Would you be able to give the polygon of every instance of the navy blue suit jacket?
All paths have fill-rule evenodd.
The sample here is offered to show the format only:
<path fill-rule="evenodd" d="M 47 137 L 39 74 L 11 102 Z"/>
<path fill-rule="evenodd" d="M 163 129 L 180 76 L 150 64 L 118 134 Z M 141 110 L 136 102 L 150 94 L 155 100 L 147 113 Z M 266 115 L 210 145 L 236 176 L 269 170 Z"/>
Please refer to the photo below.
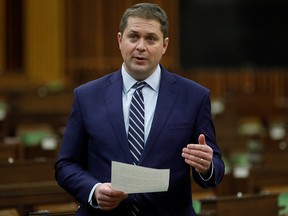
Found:
<path fill-rule="evenodd" d="M 81 205 L 76 215 L 92 215 L 96 216 L 113 215 L 129 215 L 133 196 L 137 196 L 143 216 L 191 216 L 196 215 L 192 207 L 191 180 L 191 167 L 185 163 L 181 155 L 182 149 L 189 143 L 198 143 L 198 137 L 202 132 L 206 138 L 206 143 L 212 147 L 214 151 L 213 161 L 214 167 L 214 173 L 210 181 L 203 181 L 193 167 L 192 172 L 194 180 L 202 187 L 214 187 L 220 182 L 224 174 L 224 164 L 221 158 L 221 153 L 216 143 L 215 133 L 210 110 L 210 94 L 208 89 L 190 80 L 169 72 L 161 66 L 161 78 L 158 99 L 150 133 L 140 160 L 139 165 L 152 168 L 170 169 L 170 179 L 168 192 L 132 194 L 114 210 L 105 212 L 91 207 L 87 202 L 90 191 L 95 184 L 101 182 L 111 182 L 111 161 L 117 161 L 132 164 L 132 159 L 127 139 L 124 123 L 122 105 L 122 78 L 120 70 L 93 81 L 84 84 L 75 89 L 74 93 L 75 97 L 71 114 L 67 124 L 60 152 L 55 166 L 56 172 L 56 179 L 61 186 L 78 200 Z"/>

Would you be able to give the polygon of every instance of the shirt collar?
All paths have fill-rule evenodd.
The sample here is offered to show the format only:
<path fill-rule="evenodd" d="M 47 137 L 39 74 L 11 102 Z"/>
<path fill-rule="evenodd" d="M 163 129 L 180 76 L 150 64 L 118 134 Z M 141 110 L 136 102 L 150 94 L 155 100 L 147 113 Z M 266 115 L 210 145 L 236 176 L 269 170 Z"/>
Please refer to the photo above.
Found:
<path fill-rule="evenodd" d="M 149 77 L 144 80 L 154 91 L 158 92 L 159 90 L 160 82 L 161 70 L 159 64 L 158 65 L 156 69 Z M 122 64 L 121 73 L 122 71 L 123 83 L 123 92 L 126 94 L 133 86 L 137 81 L 131 76 L 128 73 L 125 69 L 125 68 Z"/>

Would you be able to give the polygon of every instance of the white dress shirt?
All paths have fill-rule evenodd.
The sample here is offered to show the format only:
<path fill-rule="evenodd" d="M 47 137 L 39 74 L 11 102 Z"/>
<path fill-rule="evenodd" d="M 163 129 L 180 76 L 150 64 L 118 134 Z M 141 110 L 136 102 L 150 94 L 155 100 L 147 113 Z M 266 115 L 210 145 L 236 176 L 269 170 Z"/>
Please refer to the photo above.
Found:
<path fill-rule="evenodd" d="M 160 83 L 161 71 L 159 64 L 158 66 L 153 74 L 146 79 L 144 80 L 147 84 L 143 87 L 142 92 L 144 100 L 145 118 L 144 125 L 145 123 L 144 141 L 146 142 L 147 139 L 150 131 L 156 106 L 158 95 Z M 128 135 L 129 121 L 129 112 L 132 96 L 136 88 L 133 88 L 134 84 L 138 82 L 136 80 L 128 74 L 123 66 L 122 66 L 123 88 L 122 93 L 123 107 L 123 111 L 125 127 L 127 133 Z"/>

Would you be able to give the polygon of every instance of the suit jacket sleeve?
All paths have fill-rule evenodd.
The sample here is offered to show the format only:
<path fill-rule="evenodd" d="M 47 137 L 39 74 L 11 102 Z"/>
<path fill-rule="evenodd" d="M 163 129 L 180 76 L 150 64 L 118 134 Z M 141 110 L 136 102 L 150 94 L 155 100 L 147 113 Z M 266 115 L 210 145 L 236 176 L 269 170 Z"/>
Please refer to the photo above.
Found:
<path fill-rule="evenodd" d="M 209 90 L 206 95 L 203 99 L 201 110 L 198 114 L 197 125 L 195 128 L 197 128 L 195 132 L 196 136 L 194 138 L 194 142 L 198 144 L 198 137 L 201 133 L 205 134 L 206 139 L 206 143 L 213 149 L 213 174 L 209 180 L 206 182 L 194 168 L 192 168 L 192 174 L 194 179 L 200 186 L 204 188 L 211 187 L 216 187 L 221 181 L 224 175 L 225 168 L 224 165 L 222 158 L 220 149 L 216 143 L 216 138 L 214 126 L 212 119 L 211 112 L 211 106 L 210 95 Z"/>
<path fill-rule="evenodd" d="M 55 165 L 55 176 L 60 186 L 73 196 L 82 204 L 87 204 L 88 200 L 89 194 L 94 185 L 100 182 L 92 176 L 87 170 L 87 160 L 83 157 L 87 157 L 87 144 L 88 136 L 82 124 L 81 108 L 80 108 L 78 95 L 77 88 L 74 92 L 74 97 L 75 97 L 71 113 L 66 127 L 64 136 L 62 142 L 61 150 Z"/>

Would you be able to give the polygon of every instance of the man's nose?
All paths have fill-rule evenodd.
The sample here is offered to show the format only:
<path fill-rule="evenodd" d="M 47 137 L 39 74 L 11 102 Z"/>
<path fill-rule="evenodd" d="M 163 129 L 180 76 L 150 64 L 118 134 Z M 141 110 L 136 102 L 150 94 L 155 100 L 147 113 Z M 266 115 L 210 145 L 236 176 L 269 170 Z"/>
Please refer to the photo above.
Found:
<path fill-rule="evenodd" d="M 146 48 L 145 40 L 144 39 L 140 39 L 138 42 L 136 49 L 139 51 L 144 51 Z"/>

